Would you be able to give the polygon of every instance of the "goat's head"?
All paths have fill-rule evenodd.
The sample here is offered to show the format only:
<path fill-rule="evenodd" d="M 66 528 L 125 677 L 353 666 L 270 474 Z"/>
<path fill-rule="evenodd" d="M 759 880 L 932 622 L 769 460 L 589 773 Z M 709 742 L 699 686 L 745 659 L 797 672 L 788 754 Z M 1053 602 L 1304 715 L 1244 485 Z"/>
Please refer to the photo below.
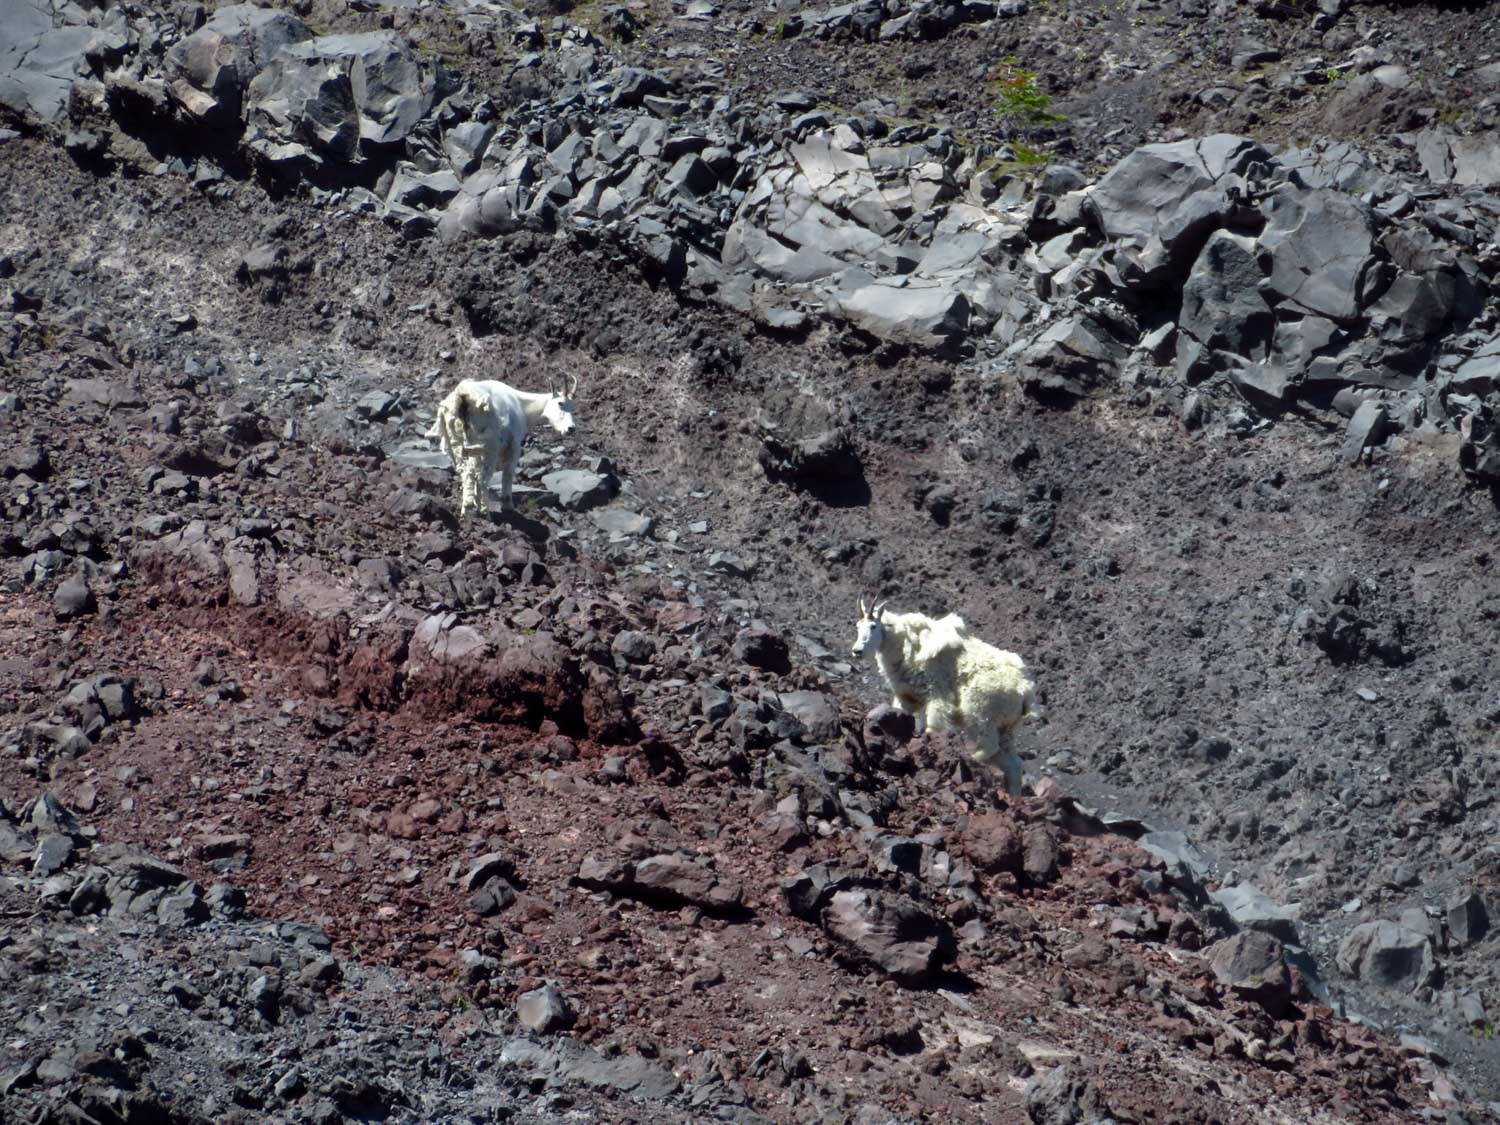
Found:
<path fill-rule="evenodd" d="M 885 603 L 877 603 L 870 609 L 862 596 L 859 601 L 859 617 L 856 624 L 856 636 L 851 654 L 857 657 L 873 650 L 879 651 L 884 635 L 883 618 Z"/>
<path fill-rule="evenodd" d="M 577 386 L 577 378 L 575 374 L 565 391 L 562 386 L 553 386 L 543 410 L 543 416 L 560 434 L 567 434 L 574 428 L 575 422 L 573 416 L 573 396 Z"/>

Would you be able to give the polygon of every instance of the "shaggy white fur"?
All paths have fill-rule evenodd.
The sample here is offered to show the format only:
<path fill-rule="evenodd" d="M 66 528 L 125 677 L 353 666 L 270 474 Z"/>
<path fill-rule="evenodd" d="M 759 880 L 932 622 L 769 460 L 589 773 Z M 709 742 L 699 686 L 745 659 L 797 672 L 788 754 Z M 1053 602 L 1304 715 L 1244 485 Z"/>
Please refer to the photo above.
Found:
<path fill-rule="evenodd" d="M 528 429 L 543 419 L 564 435 L 574 429 L 572 394 L 576 387 L 576 377 L 566 393 L 559 389 L 546 393 L 524 392 L 494 380 L 463 380 L 440 402 L 435 423 L 427 436 L 438 438 L 441 449 L 451 458 L 459 485 L 460 517 L 472 508 L 484 511 L 484 493 L 497 466 L 502 468 L 501 508 L 510 508 L 515 471 Z"/>
<path fill-rule="evenodd" d="M 955 614 L 935 619 L 919 613 L 886 613 L 883 602 L 868 610 L 862 598 L 853 653 L 855 657 L 874 650 L 878 667 L 893 692 L 893 706 L 916 716 L 918 733 L 925 729 L 959 731 L 977 742 L 974 758 L 985 763 L 999 758 L 1008 793 L 1018 793 L 1021 782 L 1021 765 L 1012 745 L 1013 732 L 1024 718 L 1035 715 L 1035 685 L 1021 656 L 997 648 L 971 635 L 961 617 Z"/>

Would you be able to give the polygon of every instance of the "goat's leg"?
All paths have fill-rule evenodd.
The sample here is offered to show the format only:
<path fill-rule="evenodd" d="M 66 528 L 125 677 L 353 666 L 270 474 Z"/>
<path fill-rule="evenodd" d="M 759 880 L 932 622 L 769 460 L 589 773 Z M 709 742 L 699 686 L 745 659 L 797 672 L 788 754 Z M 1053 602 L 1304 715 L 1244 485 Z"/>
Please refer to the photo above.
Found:
<path fill-rule="evenodd" d="M 996 758 L 1004 779 L 1005 790 L 1012 795 L 1017 795 L 1021 792 L 1022 776 L 1021 762 L 1013 746 L 1010 732 L 1002 732 L 998 727 L 990 726 L 981 731 L 976 740 L 979 745 L 973 757 L 978 761 L 987 764 L 996 764 Z"/>
<path fill-rule="evenodd" d="M 513 508 L 513 487 L 514 479 L 519 460 L 519 447 L 514 452 L 506 451 L 502 474 L 501 501 L 502 509 L 509 510 Z"/>
<path fill-rule="evenodd" d="M 477 506 L 477 478 L 480 471 L 478 463 L 472 453 L 463 450 L 456 458 L 456 464 L 458 483 L 460 518 L 466 516 L 470 508 Z"/>
<path fill-rule="evenodd" d="M 997 728 L 989 726 L 978 731 L 975 736 L 976 748 L 972 755 L 975 760 L 984 763 L 988 763 L 994 760 L 1001 752 L 999 734 Z"/>

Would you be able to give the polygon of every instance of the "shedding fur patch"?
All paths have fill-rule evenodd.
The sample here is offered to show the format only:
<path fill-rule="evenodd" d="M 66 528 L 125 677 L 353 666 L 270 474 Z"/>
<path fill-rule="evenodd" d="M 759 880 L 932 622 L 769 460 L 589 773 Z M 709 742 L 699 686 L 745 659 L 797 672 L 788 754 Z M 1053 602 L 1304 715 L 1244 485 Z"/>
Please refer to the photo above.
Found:
<path fill-rule="evenodd" d="M 461 517 L 471 509 L 484 511 L 484 493 L 494 469 L 495 452 L 482 437 L 480 417 L 489 413 L 490 407 L 488 401 L 479 401 L 459 387 L 445 397 L 439 405 L 436 422 L 440 446 L 452 461 L 458 482 Z"/>

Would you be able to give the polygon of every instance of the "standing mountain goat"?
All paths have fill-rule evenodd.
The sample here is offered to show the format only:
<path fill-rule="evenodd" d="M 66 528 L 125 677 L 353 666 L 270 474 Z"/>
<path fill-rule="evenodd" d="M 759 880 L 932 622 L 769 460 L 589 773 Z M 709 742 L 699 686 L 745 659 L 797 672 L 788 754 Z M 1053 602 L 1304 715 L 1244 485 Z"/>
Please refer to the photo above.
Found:
<path fill-rule="evenodd" d="M 524 392 L 496 380 L 463 380 L 440 402 L 435 423 L 426 436 L 438 438 L 441 449 L 451 458 L 458 478 L 461 518 L 471 508 L 485 511 L 484 496 L 497 465 L 502 466 L 501 508 L 510 508 L 515 471 L 529 427 L 544 419 L 563 435 L 574 429 L 572 395 L 577 385 L 576 375 L 565 393 L 558 387 L 547 393 Z"/>
<path fill-rule="evenodd" d="M 895 707 L 916 716 L 917 729 L 958 730 L 977 742 L 974 758 L 985 763 L 999 757 L 1008 793 L 1020 792 L 1021 764 L 1011 744 L 1014 731 L 1024 717 L 1035 715 L 1035 686 L 1021 658 L 970 635 L 963 620 L 954 613 L 936 620 L 919 613 L 886 614 L 883 602 L 868 610 L 862 597 L 853 654 L 858 656 L 873 650 L 880 670 L 893 692 Z"/>

